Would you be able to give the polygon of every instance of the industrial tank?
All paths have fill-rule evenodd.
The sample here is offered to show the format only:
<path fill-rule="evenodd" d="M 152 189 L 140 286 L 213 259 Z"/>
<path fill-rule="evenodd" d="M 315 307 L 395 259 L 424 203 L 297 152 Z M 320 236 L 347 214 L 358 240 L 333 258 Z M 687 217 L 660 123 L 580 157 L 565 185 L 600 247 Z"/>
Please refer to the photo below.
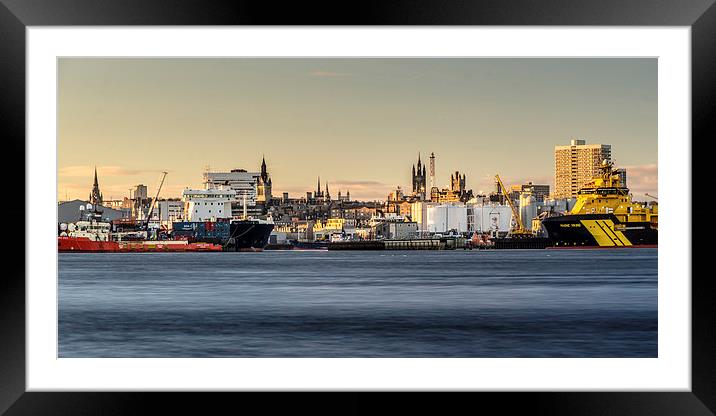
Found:
<path fill-rule="evenodd" d="M 533 195 L 525 192 L 520 194 L 519 205 L 519 209 L 520 219 L 522 223 L 525 228 L 530 228 L 532 221 L 538 215 L 536 201 Z"/>
<path fill-rule="evenodd" d="M 429 206 L 427 209 L 427 232 L 440 233 L 447 232 L 454 229 L 458 232 L 466 232 L 470 231 L 468 227 L 467 206 L 444 204 L 446 205 Z"/>
<path fill-rule="evenodd" d="M 473 218 L 472 230 L 481 233 L 505 233 L 510 230 L 510 226 L 512 214 L 511 208 L 507 205 L 493 204 L 477 204 L 472 206 L 473 212 Z"/>

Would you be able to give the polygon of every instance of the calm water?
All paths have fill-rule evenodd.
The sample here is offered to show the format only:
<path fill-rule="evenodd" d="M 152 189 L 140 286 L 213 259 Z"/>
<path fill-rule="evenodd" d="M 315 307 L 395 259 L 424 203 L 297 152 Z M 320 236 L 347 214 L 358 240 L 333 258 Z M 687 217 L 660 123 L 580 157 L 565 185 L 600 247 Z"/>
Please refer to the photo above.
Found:
<path fill-rule="evenodd" d="M 547 250 L 352 252 L 293 251 L 253 253 L 161 253 L 59 254 L 59 357 L 657 357 L 657 249 L 573 251 Z"/>

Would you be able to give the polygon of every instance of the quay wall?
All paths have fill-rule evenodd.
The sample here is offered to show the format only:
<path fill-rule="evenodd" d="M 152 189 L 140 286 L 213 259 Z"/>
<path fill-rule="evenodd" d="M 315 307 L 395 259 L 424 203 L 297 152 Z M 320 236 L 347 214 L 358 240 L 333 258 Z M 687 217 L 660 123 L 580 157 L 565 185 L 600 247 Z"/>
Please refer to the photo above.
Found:
<path fill-rule="evenodd" d="M 328 250 L 440 250 L 460 248 L 465 245 L 461 242 L 462 246 L 457 245 L 455 240 L 437 239 L 406 239 L 404 240 L 378 240 L 332 242 L 328 244 Z"/>
<path fill-rule="evenodd" d="M 548 238 L 502 238 L 500 239 L 494 239 L 494 249 L 544 249 L 553 245 Z"/>
<path fill-rule="evenodd" d="M 379 240 L 334 242 L 328 243 L 328 250 L 444 250 L 467 249 L 544 249 L 553 245 L 548 238 L 511 238 L 493 239 L 494 244 L 490 246 L 472 246 L 467 239 L 456 239 L 436 238 L 434 239 Z"/>

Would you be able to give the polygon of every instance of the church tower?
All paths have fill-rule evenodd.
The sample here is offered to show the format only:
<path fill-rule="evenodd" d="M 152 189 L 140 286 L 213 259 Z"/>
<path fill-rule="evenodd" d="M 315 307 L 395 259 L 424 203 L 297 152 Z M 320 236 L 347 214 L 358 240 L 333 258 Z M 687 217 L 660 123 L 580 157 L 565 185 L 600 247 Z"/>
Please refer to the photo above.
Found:
<path fill-rule="evenodd" d="M 99 188 L 98 181 L 97 170 L 95 166 L 94 177 L 94 182 L 93 186 L 92 191 L 89 196 L 89 201 L 92 205 L 96 206 L 98 205 L 102 205 L 103 201 L 103 198 Z"/>
<path fill-rule="evenodd" d="M 272 182 L 267 170 L 266 161 L 265 163 L 265 156 L 262 160 L 261 169 L 261 173 L 258 179 L 257 188 L 257 202 L 269 202 L 272 198 Z"/>
<path fill-rule="evenodd" d="M 417 166 L 413 165 L 412 176 L 412 195 L 424 201 L 426 193 L 426 167 L 422 163 L 421 158 L 419 153 L 418 159 Z"/>

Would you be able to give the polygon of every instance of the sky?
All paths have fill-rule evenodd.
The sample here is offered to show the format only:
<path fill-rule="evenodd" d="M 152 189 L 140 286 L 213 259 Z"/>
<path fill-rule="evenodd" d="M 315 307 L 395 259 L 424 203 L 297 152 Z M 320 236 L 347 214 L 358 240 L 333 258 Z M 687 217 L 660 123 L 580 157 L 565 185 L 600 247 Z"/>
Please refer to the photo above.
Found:
<path fill-rule="evenodd" d="M 421 154 L 424 164 L 432 151 L 436 156 L 436 187 L 448 188 L 451 172 L 466 173 L 467 188 L 482 193 L 494 190 L 494 175 L 499 173 L 506 185 L 530 182 L 554 186 L 554 145 L 567 145 L 572 138 L 611 145 L 615 166 L 627 168 L 628 184 L 637 199 L 645 193 L 657 195 L 657 59 L 647 58 L 228 58 L 60 58 L 58 62 L 58 200 L 87 198 L 91 190 L 95 165 L 105 200 L 127 197 L 131 186 L 145 184 L 154 195 L 163 171 L 168 172 L 160 197 L 180 197 L 184 188 L 201 188 L 204 169 L 223 171 L 239 168 L 258 172 L 264 156 L 273 182 L 273 194 L 299 197 L 315 189 L 318 175 L 333 195 L 350 190 L 352 199 L 370 200 L 383 199 L 398 186 L 410 192 L 412 166 Z"/>

